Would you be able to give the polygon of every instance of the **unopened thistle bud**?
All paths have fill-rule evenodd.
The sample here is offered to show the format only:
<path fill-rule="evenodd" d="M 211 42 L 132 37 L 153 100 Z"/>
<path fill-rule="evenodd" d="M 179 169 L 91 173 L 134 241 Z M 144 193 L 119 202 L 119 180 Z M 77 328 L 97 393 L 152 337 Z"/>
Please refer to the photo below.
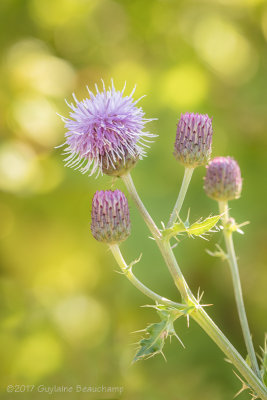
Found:
<path fill-rule="evenodd" d="M 212 121 L 207 114 L 190 113 L 182 114 L 177 126 L 176 140 L 174 146 L 174 155 L 176 159 L 186 167 L 192 167 L 192 168 L 206 164 L 210 157 L 213 131 L 212 126 Z"/>
<path fill-rule="evenodd" d="M 91 231 L 96 240 L 112 244 L 118 243 L 124 241 L 130 234 L 130 223 L 128 203 L 124 193 L 118 190 L 112 191 L 97 191 L 94 196 L 92 202 L 92 209 L 91 216 L 92 220 L 91 225 Z"/>
<path fill-rule="evenodd" d="M 217 157 L 212 160 L 208 163 L 204 186 L 205 191 L 208 196 L 218 201 L 226 201 L 239 198 L 241 193 L 242 187 L 242 181 L 240 169 L 238 164 L 233 158 L 229 157 Z"/>

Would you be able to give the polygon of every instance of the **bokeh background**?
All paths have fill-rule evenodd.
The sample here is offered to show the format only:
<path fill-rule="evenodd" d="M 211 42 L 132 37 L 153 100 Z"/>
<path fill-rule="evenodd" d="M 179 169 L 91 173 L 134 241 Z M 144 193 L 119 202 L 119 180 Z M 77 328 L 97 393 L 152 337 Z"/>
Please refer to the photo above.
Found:
<path fill-rule="evenodd" d="M 232 214 L 238 222 L 252 221 L 245 229 L 246 234 L 235 238 L 249 320 L 257 349 L 263 344 L 266 327 L 266 210 L 267 42 L 267 3 L 263 0 L 14 0 L 0 0 L 0 38 L 1 60 L 0 124 L 1 136 L 0 163 L 0 232 L 1 258 L 0 303 L 1 398 L 38 398 L 46 395 L 34 393 L 6 394 L 7 384 L 111 386 L 124 386 L 124 400 L 190 400 L 201 397 L 206 400 L 219 400 L 233 397 L 240 387 L 240 383 L 224 359 L 223 355 L 193 321 L 187 329 L 185 320 L 179 320 L 175 326 L 186 347 L 182 348 L 175 340 L 165 346 L 166 363 L 161 356 L 131 365 L 139 335 L 132 333 L 159 319 L 153 309 L 139 308 L 148 302 L 124 277 L 115 273 L 116 264 L 104 245 L 95 241 L 90 232 L 90 202 L 96 189 L 122 187 L 122 183 L 103 176 L 95 180 L 63 166 L 61 149 L 54 149 L 64 141 L 64 126 L 57 114 L 68 115 L 68 108 L 63 99 L 71 100 L 74 91 L 79 99 L 87 95 L 86 84 L 91 88 L 103 78 L 108 83 L 112 77 L 117 88 L 122 88 L 126 79 L 129 93 L 137 83 L 136 97 L 147 94 L 141 103 L 147 115 L 159 119 L 150 124 L 150 130 L 159 135 L 149 151 L 149 157 L 138 164 L 133 173 L 140 195 L 157 222 L 166 221 L 177 195 L 183 172 L 172 155 L 177 120 L 182 111 L 203 112 L 213 116 L 214 130 L 213 155 L 232 155 L 240 162 L 245 185 L 241 199 L 230 204 Z M 184 273 L 196 294 L 198 287 L 205 291 L 203 303 L 213 303 L 208 311 L 245 357 L 245 352 L 238 323 L 227 265 L 207 255 L 205 248 L 213 249 L 217 241 L 223 246 L 222 233 L 216 233 L 209 241 L 184 239 L 175 251 Z M 135 274 L 155 290 L 175 300 L 180 298 L 142 220 L 131 203 L 132 235 L 121 247 L 128 263 L 143 253 L 142 261 L 135 267 Z M 190 207 L 192 220 L 217 212 L 216 203 L 206 197 L 202 188 L 205 170 L 202 166 L 195 172 L 182 214 Z M 68 396 L 74 398 L 116 398 L 120 396 L 88 393 Z M 67 398 L 67 394 L 58 393 L 53 398 Z M 239 399 L 249 399 L 248 394 L 242 394 Z"/>

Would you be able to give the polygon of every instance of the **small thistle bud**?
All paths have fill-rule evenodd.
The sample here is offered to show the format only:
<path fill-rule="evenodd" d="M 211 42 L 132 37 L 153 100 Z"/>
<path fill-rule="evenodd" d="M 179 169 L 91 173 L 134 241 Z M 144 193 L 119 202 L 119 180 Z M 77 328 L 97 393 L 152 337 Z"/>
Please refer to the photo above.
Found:
<path fill-rule="evenodd" d="M 92 220 L 91 225 L 91 230 L 95 239 L 102 242 L 113 244 L 121 242 L 127 239 L 130 234 L 130 223 L 128 203 L 124 193 L 118 190 L 112 191 L 97 191 L 94 196 L 92 202 L 92 209 L 91 216 Z"/>
<path fill-rule="evenodd" d="M 212 121 L 207 114 L 190 113 L 182 114 L 177 126 L 176 140 L 174 146 L 174 155 L 176 159 L 186 167 L 192 167 L 192 168 L 206 164 L 210 157 L 213 131 L 212 126 Z"/>
<path fill-rule="evenodd" d="M 240 169 L 238 164 L 233 158 L 229 157 L 217 157 L 212 160 L 208 163 L 204 186 L 204 190 L 209 197 L 218 201 L 226 201 L 239 198 L 241 193 L 242 187 L 242 181 Z"/>

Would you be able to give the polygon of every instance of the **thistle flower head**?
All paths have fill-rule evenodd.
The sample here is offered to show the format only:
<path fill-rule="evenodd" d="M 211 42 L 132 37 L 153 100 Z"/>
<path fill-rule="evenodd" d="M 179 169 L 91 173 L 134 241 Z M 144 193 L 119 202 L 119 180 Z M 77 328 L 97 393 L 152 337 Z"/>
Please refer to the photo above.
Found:
<path fill-rule="evenodd" d="M 241 193 L 242 187 L 242 181 L 240 169 L 238 164 L 233 158 L 229 157 L 217 157 L 212 160 L 208 163 L 206 174 L 204 186 L 205 191 L 208 196 L 218 201 L 226 201 L 239 198 Z"/>
<path fill-rule="evenodd" d="M 174 157 L 186 167 L 195 167 L 206 164 L 209 159 L 211 152 L 211 147 L 213 131 L 212 126 L 212 121 L 207 114 L 189 113 L 182 114 L 177 126 L 176 140 L 174 146 Z"/>
<path fill-rule="evenodd" d="M 65 159 L 66 166 L 74 167 L 84 173 L 90 171 L 90 175 L 97 172 L 120 176 L 126 169 L 132 167 L 138 159 L 142 159 L 145 154 L 143 146 L 148 147 L 144 142 L 149 142 L 148 138 L 154 137 L 155 135 L 143 131 L 145 124 L 153 119 L 144 119 L 144 113 L 141 107 L 137 107 L 138 100 L 133 99 L 135 88 L 129 96 L 124 95 L 125 85 L 122 91 L 117 91 L 112 83 L 111 87 L 106 89 L 103 81 L 103 88 L 100 92 L 96 84 L 96 95 L 88 89 L 90 97 L 80 101 L 73 95 L 76 104 L 68 104 L 71 109 L 69 118 L 62 117 L 67 131 L 65 135 L 66 139 L 64 153 L 68 155 Z"/>
<path fill-rule="evenodd" d="M 91 224 L 91 231 L 96 240 L 112 244 L 113 243 L 118 243 L 124 241 L 130 234 L 130 223 L 128 203 L 124 194 L 119 190 L 111 191 L 97 191 L 94 196 L 92 201 Z"/>

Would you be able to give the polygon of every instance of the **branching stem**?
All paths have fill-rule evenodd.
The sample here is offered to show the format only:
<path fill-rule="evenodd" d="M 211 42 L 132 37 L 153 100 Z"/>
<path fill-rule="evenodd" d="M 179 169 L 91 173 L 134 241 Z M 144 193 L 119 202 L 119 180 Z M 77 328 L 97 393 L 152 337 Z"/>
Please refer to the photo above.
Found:
<path fill-rule="evenodd" d="M 118 244 L 110 244 L 109 247 L 122 272 L 133 285 L 140 291 L 155 302 L 161 304 L 168 306 L 171 306 L 175 308 L 181 308 L 183 305 L 179 303 L 174 302 L 166 298 L 159 295 L 150 289 L 141 282 L 136 278 L 132 271 L 132 268 L 127 265 L 122 255 L 119 247 Z"/>
<path fill-rule="evenodd" d="M 131 177 L 129 173 L 122 177 L 132 199 L 136 205 L 155 239 L 165 261 L 177 287 L 181 294 L 183 301 L 190 306 L 194 305 L 194 310 L 191 314 L 192 317 L 212 339 L 224 353 L 227 357 L 243 376 L 254 391 L 263 400 L 267 400 L 267 389 L 263 383 L 253 371 L 242 357 L 208 315 L 193 295 L 185 280 L 173 253 L 168 240 L 163 240 L 159 230 L 143 204 L 137 192 Z"/>

